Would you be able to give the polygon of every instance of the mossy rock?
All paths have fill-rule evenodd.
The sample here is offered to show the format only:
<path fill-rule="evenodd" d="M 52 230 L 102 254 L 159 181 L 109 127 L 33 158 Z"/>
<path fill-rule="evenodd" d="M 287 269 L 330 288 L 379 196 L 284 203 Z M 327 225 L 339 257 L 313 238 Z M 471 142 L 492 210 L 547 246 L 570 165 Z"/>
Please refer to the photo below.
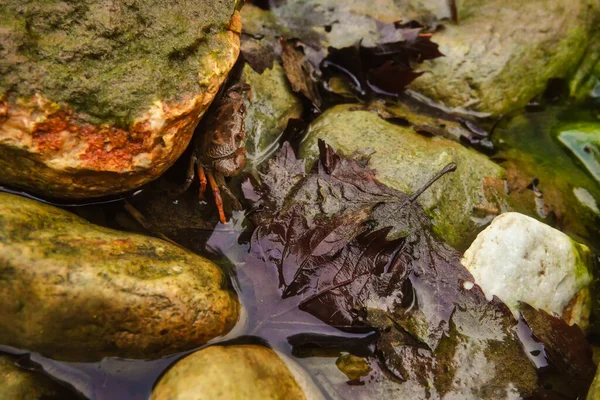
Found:
<path fill-rule="evenodd" d="M 326 49 L 328 45 L 338 48 L 353 45 L 359 41 L 368 46 L 376 44 L 382 37 L 378 27 L 379 22 L 392 23 L 399 21 L 408 22 L 412 20 L 418 20 L 424 23 L 450 17 L 450 9 L 445 1 L 435 0 L 416 0 L 403 2 L 395 0 L 379 0 L 367 2 L 362 0 L 350 0 L 342 2 L 334 0 L 291 0 L 283 2 L 275 2 L 271 10 L 281 24 L 286 26 L 291 32 L 293 36 L 303 38 L 305 42 L 313 44 L 318 41 Z"/>
<path fill-rule="evenodd" d="M 242 72 L 242 80 L 252 86 L 252 101 L 248 108 L 246 123 L 246 147 L 251 164 L 258 165 L 277 150 L 278 141 L 287 126 L 288 121 L 293 118 L 300 118 L 303 111 L 303 104 L 293 93 L 286 78 L 282 67 L 278 62 L 274 62 L 271 68 L 267 68 L 261 73 L 256 72 L 246 63 Z"/>
<path fill-rule="evenodd" d="M 382 0 L 368 2 L 357 0 L 341 2 L 333 0 L 292 0 L 274 3 L 271 11 L 291 33 L 290 37 L 300 37 L 307 45 L 305 50 L 309 59 L 320 61 L 329 46 L 337 48 L 351 46 L 360 41 L 363 45 L 372 46 L 382 39 L 379 23 L 416 20 L 431 27 L 443 24 L 444 29 L 436 30 L 432 38 L 445 56 L 417 65 L 417 69 L 425 72 L 409 86 L 436 101 L 454 108 L 462 108 L 484 113 L 503 114 L 524 106 L 532 99 L 543 92 L 550 78 L 574 78 L 571 90 L 575 96 L 580 88 L 589 88 L 589 77 L 598 59 L 597 42 L 600 19 L 600 4 L 594 0 L 494 0 L 490 1 L 476 0 L 457 1 L 458 24 L 451 21 L 451 9 L 447 1 L 435 0 L 404 1 Z"/>
<path fill-rule="evenodd" d="M 572 78 L 588 48 L 594 42 L 592 38 L 600 20 L 600 7 L 598 1 L 586 0 L 496 0 L 490 1 L 466 0 L 458 2 L 458 24 L 446 23 L 443 31 L 435 33 L 432 40 L 440 45 L 440 50 L 445 56 L 422 64 L 418 69 L 427 71 L 409 86 L 434 100 L 449 106 L 496 114 L 503 114 L 523 107 L 536 96 L 542 93 L 551 78 Z"/>
<path fill-rule="evenodd" d="M 129 190 L 156 178 L 170 166 L 185 149 L 199 120 L 208 107 L 238 56 L 241 24 L 234 0 L 217 2 L 176 0 L 129 1 L 123 0 L 104 2 L 99 0 L 26 2 L 10 0 L 4 2 L 0 14 L 0 168 L 3 172 L 0 182 L 21 187 L 51 196 L 79 198 L 105 195 Z"/>
<path fill-rule="evenodd" d="M 158 239 L 96 226 L 66 211 L 14 195 L 0 192 L 0 304 L 0 344 L 30 350 L 55 359 L 78 361 L 90 361 L 109 356 L 132 358 L 152 358 L 193 348 L 227 332 L 237 323 L 241 307 L 235 294 L 229 290 L 225 276 L 214 263 L 179 247 Z"/>
<path fill-rule="evenodd" d="M 503 178 L 503 169 L 484 156 L 453 141 L 438 137 L 428 138 L 415 133 L 412 127 L 395 125 L 380 118 L 376 113 L 362 110 L 352 105 L 341 105 L 329 109 L 311 124 L 300 148 L 300 156 L 307 159 L 310 166 L 318 154 L 318 139 L 322 139 L 334 148 L 348 155 L 359 153 L 369 155 L 369 166 L 375 170 L 376 176 L 381 182 L 395 189 L 412 194 L 450 162 L 455 162 L 458 166 L 457 171 L 443 177 L 419 197 L 419 201 L 432 218 L 434 230 L 448 243 L 459 247 L 467 242 L 475 232 L 489 220 L 480 216 L 478 208 L 487 209 L 486 186 L 489 180 L 497 181 Z"/>
<path fill-rule="evenodd" d="M 600 371 L 597 370 L 596 375 L 591 385 L 587 395 L 587 400 L 599 400 L 600 398 Z"/>

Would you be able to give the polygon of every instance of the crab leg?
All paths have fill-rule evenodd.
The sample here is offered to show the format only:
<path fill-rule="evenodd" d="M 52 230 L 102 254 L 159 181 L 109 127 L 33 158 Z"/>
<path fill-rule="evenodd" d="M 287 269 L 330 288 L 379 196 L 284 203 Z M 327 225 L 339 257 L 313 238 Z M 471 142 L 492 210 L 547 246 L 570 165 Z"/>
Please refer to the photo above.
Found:
<path fill-rule="evenodd" d="M 218 209 L 220 221 L 223 223 L 226 223 L 226 219 L 223 207 L 223 203 L 219 187 L 211 170 L 207 170 L 206 173 L 209 182 L 214 196 L 216 205 Z"/>
<path fill-rule="evenodd" d="M 234 210 L 238 211 L 242 209 L 241 203 L 239 201 L 229 188 L 225 183 L 226 182 L 219 182 L 219 185 L 220 189 L 229 199 L 231 201 L 233 210 Z"/>
<path fill-rule="evenodd" d="M 197 164 L 196 167 L 200 185 L 199 194 L 199 198 L 201 201 L 204 197 L 207 185 L 207 180 L 204 168 L 201 165 Z"/>
<path fill-rule="evenodd" d="M 191 155 L 186 174 L 186 179 L 184 183 L 180 188 L 170 191 L 170 196 L 177 196 L 183 194 L 188 189 L 192 182 L 194 178 L 194 167 L 197 163 L 198 160 L 196 154 Z"/>

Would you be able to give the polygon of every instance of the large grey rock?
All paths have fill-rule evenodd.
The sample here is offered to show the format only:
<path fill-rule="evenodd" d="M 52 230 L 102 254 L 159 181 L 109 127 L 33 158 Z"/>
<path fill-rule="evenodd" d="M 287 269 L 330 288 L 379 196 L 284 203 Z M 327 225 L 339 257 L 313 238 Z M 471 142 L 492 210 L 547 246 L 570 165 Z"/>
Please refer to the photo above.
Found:
<path fill-rule="evenodd" d="M 576 96 L 581 92 L 589 92 L 597 80 L 593 72 L 600 56 L 597 45 L 600 21 L 600 4 L 593 0 L 467 0 L 457 1 L 458 24 L 450 21 L 451 11 L 448 0 L 397 1 L 389 0 L 374 1 L 293 0 L 284 2 L 274 2 L 273 12 L 294 37 L 300 37 L 307 45 L 305 50 L 309 58 L 319 61 L 326 53 L 318 48 L 350 46 L 360 41 L 367 46 L 375 45 L 382 37 L 378 24 L 414 20 L 433 26 L 441 21 L 445 28 L 434 32 L 432 40 L 440 45 L 440 49 L 445 56 L 417 66 L 424 74 L 415 80 L 409 87 L 446 106 L 494 114 L 503 114 L 526 105 L 531 99 L 543 92 L 550 78 L 575 78 L 570 91 Z"/>
<path fill-rule="evenodd" d="M 543 92 L 549 78 L 570 78 L 575 72 L 593 38 L 594 32 L 600 20 L 600 3 L 592 0 L 494 0 L 490 1 L 474 0 L 459 1 L 459 24 L 446 23 L 443 31 L 435 33 L 433 40 L 438 44 L 445 57 L 426 62 L 418 68 L 427 72 L 413 82 L 410 87 L 434 100 L 451 107 L 466 108 L 486 113 L 503 114 L 524 106 L 533 98 Z"/>
<path fill-rule="evenodd" d="M 381 37 L 378 27 L 379 22 L 390 23 L 401 21 L 420 20 L 424 22 L 450 17 L 450 9 L 446 0 L 426 0 L 406 1 L 380 0 L 368 2 L 361 0 L 351 0 L 342 2 L 334 0 L 291 0 L 284 2 L 274 2 L 272 10 L 282 25 L 286 26 L 294 36 L 298 36 L 310 44 L 318 41 L 326 47 L 331 46 L 339 48 L 353 45 L 360 40 L 367 46 L 371 46 L 377 43 Z"/>
<path fill-rule="evenodd" d="M 199 120 L 208 107 L 238 57 L 241 26 L 235 0 L 213 1 L 160 0 L 136 1 L 117 0 L 108 2 L 98 0 L 26 2 L 18 0 L 2 1 L 0 12 L 0 157 L 1 183 L 16 185 L 47 195 L 78 198 L 104 195 L 129 190 L 157 178 L 178 158 L 186 147 Z"/>
<path fill-rule="evenodd" d="M 227 288 L 225 276 L 215 264 L 184 249 L 159 239 L 121 232 L 96 226 L 66 211 L 14 195 L 0 193 L 0 320 L 0 344 L 35 351 L 51 358 L 78 361 L 96 360 L 108 356 L 135 358 L 152 358 L 193 348 L 228 332 L 237 322 L 241 307 L 235 294 Z"/>
<path fill-rule="evenodd" d="M 201 400 L 215 399 L 248 400 L 278 399 L 285 400 L 324 399 L 310 378 L 292 361 L 265 347 L 256 345 L 233 345 L 231 346 L 212 346 L 198 351 L 176 363 L 158 382 L 151 395 L 151 400 Z"/>

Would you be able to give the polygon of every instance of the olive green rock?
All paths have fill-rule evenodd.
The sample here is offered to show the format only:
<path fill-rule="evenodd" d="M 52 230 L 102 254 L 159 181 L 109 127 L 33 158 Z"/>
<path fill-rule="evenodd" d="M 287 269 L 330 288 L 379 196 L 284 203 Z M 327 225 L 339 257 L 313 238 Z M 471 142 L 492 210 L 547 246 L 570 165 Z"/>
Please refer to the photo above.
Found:
<path fill-rule="evenodd" d="M 340 371 L 344 373 L 348 378 L 350 380 L 356 380 L 360 378 L 369 374 L 371 370 L 371 368 L 367 359 L 350 354 L 344 354 L 339 357 L 336 361 L 336 365 Z"/>
<path fill-rule="evenodd" d="M 298 366 L 289 361 L 285 361 L 274 351 L 266 347 L 255 345 L 233 345 L 231 346 L 212 346 L 196 352 L 179 361 L 159 380 L 152 393 L 150 400 L 191 400 L 218 399 L 241 400 L 272 400 L 276 399 L 287 400 L 319 399 L 323 398 L 310 379 L 303 374 Z"/>
<path fill-rule="evenodd" d="M 486 199 L 484 188 L 486 178 L 499 179 L 503 178 L 503 169 L 484 156 L 453 141 L 438 137 L 428 138 L 415 133 L 412 127 L 398 126 L 385 121 L 373 112 L 360 110 L 351 105 L 339 105 L 325 112 L 310 125 L 306 136 L 300 147 L 300 157 L 308 159 L 309 165 L 314 161 L 318 151 L 318 139 L 322 139 L 331 146 L 347 155 L 355 153 L 370 154 L 369 165 L 375 172 L 378 179 L 389 187 L 408 193 L 413 193 L 450 162 L 455 162 L 458 166 L 457 171 L 444 176 L 419 197 L 419 201 L 432 218 L 434 230 L 448 243 L 455 246 L 462 244 L 481 226 L 488 221 L 480 218 L 477 213 L 478 207 L 484 207 Z"/>
<path fill-rule="evenodd" d="M 0 193 L 0 313 L 0 344 L 34 351 L 51 358 L 76 361 L 92 361 L 108 356 L 132 358 L 152 358 L 193 348 L 228 332 L 237 322 L 241 307 L 235 294 L 227 289 L 225 276 L 214 263 L 187 250 L 158 239 L 96 226 L 66 211 L 11 194 Z"/>
<path fill-rule="evenodd" d="M 278 140 L 287 126 L 288 120 L 292 118 L 300 118 L 303 111 L 302 103 L 292 92 L 281 65 L 275 61 L 272 67 L 266 69 L 260 74 L 256 72 L 246 63 L 242 73 L 242 80 L 252 86 L 252 100 L 249 106 L 246 121 L 246 147 L 250 161 L 255 165 L 259 164 L 271 155 L 277 148 Z"/>
<path fill-rule="evenodd" d="M 532 99 L 543 92 L 550 78 L 570 78 L 576 71 L 591 42 L 600 20 L 600 3 L 592 0 L 494 0 L 490 1 L 474 0 L 459 1 L 458 24 L 446 23 L 444 30 L 435 33 L 432 40 L 440 45 L 440 50 L 445 56 L 422 64 L 419 69 L 427 72 L 413 82 L 410 87 L 434 100 L 451 107 L 470 109 L 481 112 L 503 114 L 524 106 Z"/>
<path fill-rule="evenodd" d="M 15 365 L 16 360 L 12 357 L 4 355 L 0 355 L 0 400 L 60 400 L 75 399 L 75 396 L 59 385 L 43 375 L 25 370 L 20 368 Z"/>

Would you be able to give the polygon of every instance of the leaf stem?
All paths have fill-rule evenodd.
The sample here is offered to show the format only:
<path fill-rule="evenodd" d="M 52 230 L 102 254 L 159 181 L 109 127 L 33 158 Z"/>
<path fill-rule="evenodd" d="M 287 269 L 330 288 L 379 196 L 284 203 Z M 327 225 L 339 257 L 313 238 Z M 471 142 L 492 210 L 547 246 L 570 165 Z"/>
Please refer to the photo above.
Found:
<path fill-rule="evenodd" d="M 457 165 L 453 161 L 447 165 L 432 178 L 427 182 L 419 189 L 410 196 L 408 200 L 412 203 L 426 190 L 434 183 L 443 176 L 448 173 L 456 171 Z"/>

